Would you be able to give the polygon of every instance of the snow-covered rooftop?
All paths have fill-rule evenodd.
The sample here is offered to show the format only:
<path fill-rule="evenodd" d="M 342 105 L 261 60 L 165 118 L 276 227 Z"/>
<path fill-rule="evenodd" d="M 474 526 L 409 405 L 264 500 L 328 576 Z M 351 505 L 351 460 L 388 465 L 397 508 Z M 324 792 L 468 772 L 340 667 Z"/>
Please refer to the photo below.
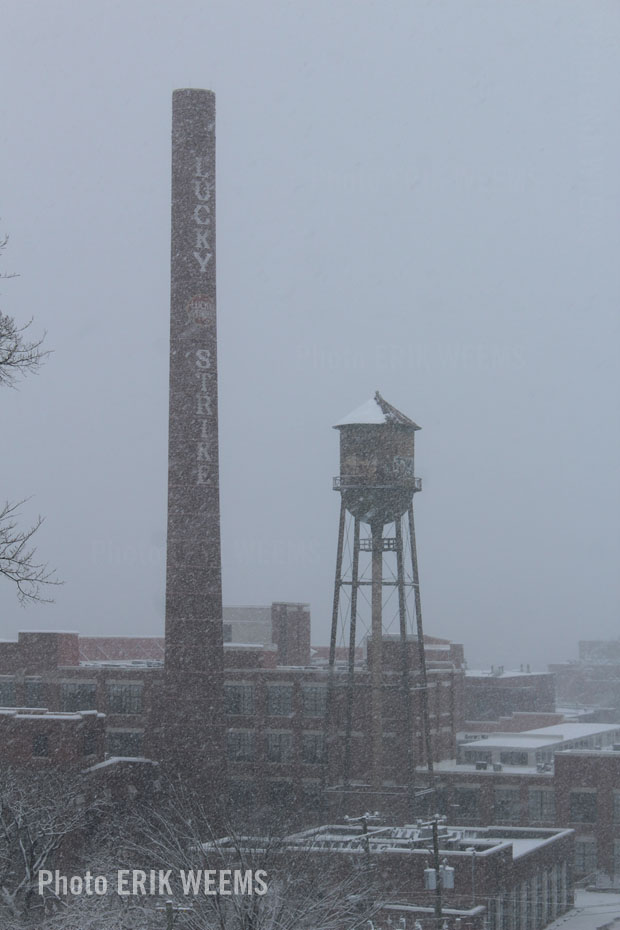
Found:
<path fill-rule="evenodd" d="M 66 721 L 81 721 L 85 715 L 96 716 L 100 718 L 104 718 L 106 714 L 96 711 L 55 712 L 51 713 L 44 708 L 21 708 L 0 707 L 0 714 L 4 716 L 10 716 L 19 719 L 43 719 L 48 720 L 52 719 Z"/>
<path fill-rule="evenodd" d="M 428 855 L 428 848 L 432 840 L 432 823 L 420 821 L 415 824 L 405 824 L 401 826 L 367 824 L 366 829 L 362 829 L 361 823 L 330 824 L 312 828 L 288 836 L 283 839 L 283 848 L 325 853 L 340 853 L 356 856 L 365 855 L 368 851 L 374 854 L 403 854 L 409 856 Z M 439 848 L 442 856 L 469 857 L 473 846 L 479 856 L 490 856 L 500 847 L 512 847 L 513 858 L 518 858 L 546 844 L 555 842 L 558 838 L 569 835 L 573 831 L 554 828 L 504 828 L 500 826 L 482 827 L 449 826 L 439 822 L 438 827 Z M 264 836 L 235 838 L 225 837 L 202 845 L 204 849 L 223 849 L 229 846 L 258 849 L 269 843 Z"/>
<path fill-rule="evenodd" d="M 497 748 L 536 749 L 595 736 L 610 734 L 616 731 L 620 737 L 620 726 L 616 724 L 586 723 L 562 723 L 550 726 L 518 732 L 498 733 L 480 740 L 467 741 L 461 744 L 461 748 L 470 748 L 475 747 L 483 749 Z"/>
<path fill-rule="evenodd" d="M 464 762 L 453 759 L 447 759 L 434 763 L 434 769 L 435 773 L 444 774 L 473 774 L 484 777 L 496 777 L 496 772 L 490 763 L 486 769 L 478 769 L 475 762 Z M 540 772 L 535 764 L 530 765 L 511 765 L 502 770 L 512 775 L 531 775 L 553 777 L 553 770 L 551 765 L 547 771 Z M 427 773 L 427 766 L 419 766 L 417 770 L 421 773 Z M 480 741 L 479 744 L 482 749 L 486 746 L 486 739 L 484 742 Z"/>
<path fill-rule="evenodd" d="M 467 669 L 465 673 L 468 678 L 476 678 L 495 679 L 515 677 L 534 676 L 542 674 L 549 674 L 532 670 L 496 668 L 492 670 L 488 669 L 484 670 Z"/>

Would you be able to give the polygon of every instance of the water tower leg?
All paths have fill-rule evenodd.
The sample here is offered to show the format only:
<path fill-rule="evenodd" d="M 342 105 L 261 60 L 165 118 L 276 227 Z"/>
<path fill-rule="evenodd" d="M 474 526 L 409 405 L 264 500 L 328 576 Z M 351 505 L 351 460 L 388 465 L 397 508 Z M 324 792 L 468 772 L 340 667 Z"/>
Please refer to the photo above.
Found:
<path fill-rule="evenodd" d="M 354 692 L 354 679 L 357 609 L 360 539 L 360 520 L 355 517 L 354 528 L 352 574 L 348 663 L 346 726 L 344 753 L 344 767 L 343 776 L 344 784 L 348 785 L 350 781 L 352 725 Z"/>
<path fill-rule="evenodd" d="M 333 724 L 335 718 L 333 677 L 334 671 L 337 636 L 340 591 L 342 584 L 342 563 L 345 527 L 346 509 L 341 498 L 334 591 L 328 667 L 328 676 L 326 702 L 323 731 L 324 735 L 324 759 L 322 779 L 322 786 L 325 791 L 329 778 L 330 756 L 330 746 Z"/>
<path fill-rule="evenodd" d="M 372 530 L 372 566 L 371 627 L 372 649 L 371 695 L 371 784 L 375 790 L 380 791 L 383 783 L 383 768 L 382 764 L 383 748 L 382 693 L 383 682 L 382 661 L 382 641 L 383 637 L 382 618 L 383 580 L 382 576 L 383 564 L 383 525 L 373 525 Z"/>
<path fill-rule="evenodd" d="M 416 616 L 416 626 L 419 649 L 420 673 L 422 687 L 421 694 L 422 720 L 425 750 L 428 771 L 431 782 L 433 781 L 433 760 L 429 708 L 428 682 L 426 665 L 419 578 L 414 520 L 413 502 L 408 509 L 408 517 L 410 537 L 415 608 Z"/>
<path fill-rule="evenodd" d="M 411 817 L 416 817 L 415 802 L 415 769 L 413 719 L 410 670 L 409 665 L 409 654 L 407 638 L 405 586 L 403 549 L 402 517 L 399 517 L 395 522 L 396 549 L 400 631 L 402 664 L 401 668 L 404 721 L 407 776 L 407 786 L 409 813 Z"/>

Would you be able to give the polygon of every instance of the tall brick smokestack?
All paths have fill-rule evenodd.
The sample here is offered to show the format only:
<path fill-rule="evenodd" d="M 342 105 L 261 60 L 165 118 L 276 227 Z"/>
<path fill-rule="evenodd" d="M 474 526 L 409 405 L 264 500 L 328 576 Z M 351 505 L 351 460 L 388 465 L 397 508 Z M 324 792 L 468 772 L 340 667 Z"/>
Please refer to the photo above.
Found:
<path fill-rule="evenodd" d="M 223 729 L 221 721 L 221 700 L 223 657 L 218 447 L 215 208 L 215 95 L 208 90 L 184 89 L 173 92 L 172 146 L 171 328 L 170 337 L 169 455 L 166 597 L 166 681 L 162 754 L 184 772 L 205 775 L 223 766 Z"/>

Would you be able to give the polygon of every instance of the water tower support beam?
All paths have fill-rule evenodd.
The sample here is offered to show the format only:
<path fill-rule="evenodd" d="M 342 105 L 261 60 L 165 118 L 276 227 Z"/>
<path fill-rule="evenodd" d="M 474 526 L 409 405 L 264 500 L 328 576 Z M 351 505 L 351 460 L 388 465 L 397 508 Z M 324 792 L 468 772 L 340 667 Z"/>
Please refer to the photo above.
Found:
<path fill-rule="evenodd" d="M 358 587 L 360 539 L 360 520 L 355 517 L 354 526 L 354 532 L 351 593 L 349 642 L 346 723 L 344 767 L 344 783 L 349 785 L 351 766 L 351 749 L 354 685 L 355 650 L 356 642 L 357 603 Z"/>
<path fill-rule="evenodd" d="M 346 510 L 342 497 L 341 500 L 338 540 L 333 604 L 330 643 L 329 662 L 330 672 L 334 667 L 337 634 L 340 589 L 342 582 L 342 564 L 345 524 Z"/>
<path fill-rule="evenodd" d="M 402 686 L 405 733 L 405 748 L 407 760 L 407 785 L 410 816 L 415 817 L 417 813 L 415 809 L 415 771 L 412 699 L 407 634 L 403 547 L 402 519 L 400 516 L 395 522 L 399 612 L 401 648 L 401 662 Z"/>
<path fill-rule="evenodd" d="M 342 583 L 342 564 L 345 528 L 346 510 L 343 497 L 341 498 L 334 592 L 328 666 L 328 676 L 324 723 L 323 729 L 324 735 L 324 759 L 322 779 L 322 785 L 324 791 L 329 778 L 332 730 L 335 717 L 333 704 L 334 700 L 334 671 L 337 636 L 340 591 Z"/>
<path fill-rule="evenodd" d="M 420 589 L 414 519 L 413 502 L 409 505 L 408 512 L 414 593 L 414 598 L 416 618 L 416 626 L 419 649 L 419 656 L 422 687 L 421 693 L 422 703 L 422 720 L 425 748 L 429 777 L 432 783 L 434 773 L 429 708 L 428 681 L 425 654 Z"/>
<path fill-rule="evenodd" d="M 372 769 L 371 782 L 374 790 L 380 790 L 383 783 L 383 768 L 382 764 L 383 744 L 382 700 L 383 682 L 383 654 L 382 604 L 383 596 L 383 524 L 376 524 L 371 527 L 372 536 L 371 640 L 372 644 L 371 699 L 371 735 Z"/>

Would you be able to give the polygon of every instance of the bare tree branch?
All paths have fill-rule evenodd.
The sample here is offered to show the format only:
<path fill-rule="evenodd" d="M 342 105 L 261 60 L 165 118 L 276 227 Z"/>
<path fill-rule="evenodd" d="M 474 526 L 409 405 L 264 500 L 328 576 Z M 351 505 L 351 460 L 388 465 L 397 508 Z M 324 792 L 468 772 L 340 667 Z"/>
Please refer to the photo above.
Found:
<path fill-rule="evenodd" d="M 0 312 L 0 385 L 15 387 L 18 380 L 27 374 L 36 372 L 51 351 L 42 349 L 45 333 L 39 339 L 29 340 L 25 334 L 33 322 L 32 318 L 20 327 L 12 317 Z"/>
<path fill-rule="evenodd" d="M 7 501 L 0 510 L 0 575 L 17 585 L 17 597 L 21 605 L 33 603 L 50 604 L 52 599 L 43 595 L 42 589 L 44 585 L 58 585 L 63 583 L 56 578 L 56 571 L 48 566 L 47 562 L 38 562 L 36 556 L 36 547 L 31 545 L 32 538 L 43 522 L 43 517 L 38 517 L 31 527 L 20 529 L 16 518 L 23 501 L 11 504 Z"/>
<path fill-rule="evenodd" d="M 19 379 L 30 373 L 35 373 L 51 351 L 42 349 L 46 333 L 38 339 L 29 339 L 27 333 L 33 321 L 32 319 L 19 326 L 12 317 L 0 311 L 0 386 L 4 385 L 14 387 Z M 17 276 L 12 272 L 0 272 L 0 279 L 7 279 Z M 0 254 L 8 244 L 8 235 L 0 240 Z"/>
<path fill-rule="evenodd" d="M 35 602 L 48 603 L 53 599 L 43 596 L 42 590 L 44 586 L 61 584 L 47 563 L 37 561 L 35 548 L 32 544 L 32 538 L 44 520 L 39 516 L 34 524 L 24 529 L 20 528 L 16 518 L 20 507 L 25 501 L 13 503 L 7 501 L 0 511 L 0 575 L 16 584 L 18 599 L 22 605 Z M 29 339 L 27 332 L 32 323 L 32 319 L 23 325 L 18 325 L 13 318 L 0 310 L 0 386 L 16 387 L 16 382 L 30 373 L 36 373 L 50 351 L 41 349 L 46 334 L 38 339 Z M 0 240 L 0 255 L 9 241 L 6 236 Z M 12 273 L 0 272 L 0 279 L 14 277 Z"/>

